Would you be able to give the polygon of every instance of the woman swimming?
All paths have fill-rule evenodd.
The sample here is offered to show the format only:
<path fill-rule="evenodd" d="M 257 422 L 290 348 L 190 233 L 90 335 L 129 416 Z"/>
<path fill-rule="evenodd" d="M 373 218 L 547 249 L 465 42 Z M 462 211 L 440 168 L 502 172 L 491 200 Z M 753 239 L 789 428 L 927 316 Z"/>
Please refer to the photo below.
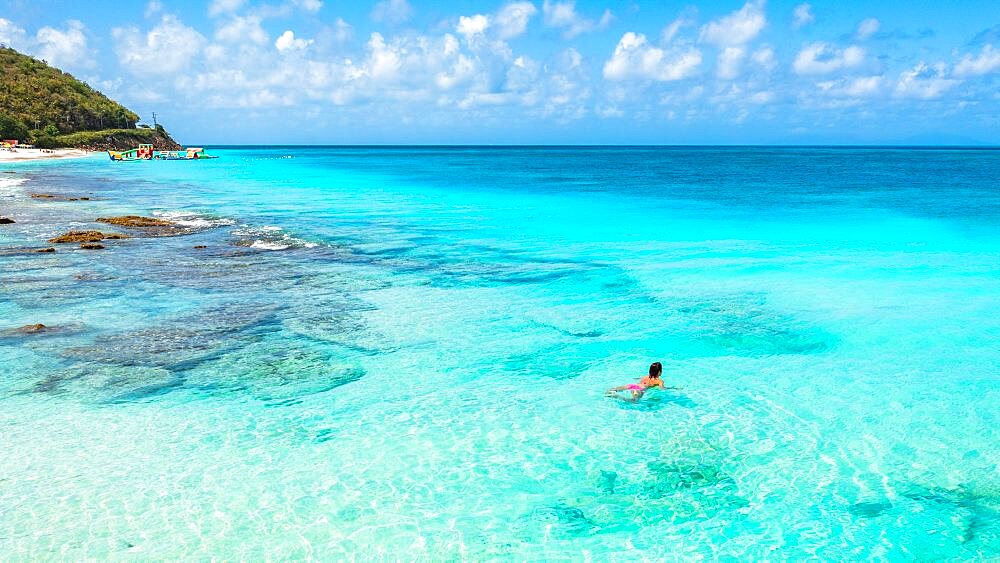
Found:
<path fill-rule="evenodd" d="M 649 375 L 641 378 L 638 384 L 630 384 L 609 389 L 604 395 L 611 396 L 634 402 L 638 401 L 644 394 L 646 390 L 656 387 L 667 390 L 661 377 L 662 371 L 662 366 L 660 362 L 655 362 L 649 366 Z M 617 392 L 628 391 L 631 393 L 631 397 L 624 397 Z M 668 389 L 677 389 L 675 386 Z"/>

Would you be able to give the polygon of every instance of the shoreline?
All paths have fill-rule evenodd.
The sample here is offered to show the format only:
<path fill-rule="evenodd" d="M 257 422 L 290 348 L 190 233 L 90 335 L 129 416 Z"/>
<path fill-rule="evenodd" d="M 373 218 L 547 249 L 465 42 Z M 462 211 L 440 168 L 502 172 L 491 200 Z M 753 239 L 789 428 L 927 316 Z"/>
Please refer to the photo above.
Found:
<path fill-rule="evenodd" d="M 94 153 L 80 149 L 26 149 L 20 148 L 18 149 L 0 150 L 0 163 L 30 161 L 54 159 L 83 158 L 91 155 Z"/>

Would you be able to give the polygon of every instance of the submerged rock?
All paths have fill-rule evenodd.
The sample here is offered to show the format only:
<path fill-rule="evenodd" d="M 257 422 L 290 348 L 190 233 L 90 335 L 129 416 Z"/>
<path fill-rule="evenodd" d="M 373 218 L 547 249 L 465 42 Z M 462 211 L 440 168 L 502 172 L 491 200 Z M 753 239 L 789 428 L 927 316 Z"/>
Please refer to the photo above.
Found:
<path fill-rule="evenodd" d="M 245 392 L 260 400 L 276 405 L 286 405 L 293 404 L 308 396 L 329 391 L 360 379 L 366 375 L 363 368 L 340 357 L 327 346 L 315 343 L 269 338 L 227 353 L 205 365 L 205 369 L 192 370 L 188 375 L 188 384 L 228 392 Z"/>
<path fill-rule="evenodd" d="M 612 494 L 615 492 L 615 488 L 618 477 L 618 472 L 602 470 L 599 481 L 599 490 L 608 494 Z"/>
<path fill-rule="evenodd" d="M 14 220 L 6 217 L 0 217 L 0 224 L 14 224 L 15 222 Z"/>
<path fill-rule="evenodd" d="M 106 247 L 99 243 L 82 243 L 80 246 L 81 249 L 90 250 L 96 250 L 103 249 Z"/>
<path fill-rule="evenodd" d="M 164 227 L 175 226 L 174 222 L 161 219 L 132 215 L 127 216 L 109 217 L 95 219 L 97 222 L 132 228 Z"/>
<path fill-rule="evenodd" d="M 888 502 L 858 502 L 847 509 L 853 515 L 867 518 L 871 518 L 879 516 L 883 514 L 892 508 L 892 504 Z"/>
<path fill-rule="evenodd" d="M 39 323 L 35 323 L 37 324 L 26 325 L 16 329 L 12 329 L 6 333 L 17 334 L 32 334 L 42 332 L 47 329 L 46 325 Z"/>
<path fill-rule="evenodd" d="M 276 329 L 273 313 L 274 307 L 258 303 L 247 303 L 211 307 L 194 314 L 166 319 L 163 325 L 105 335 L 88 346 L 68 348 L 62 352 L 64 357 L 96 362 L 126 366 L 156 366 L 179 370 L 189 369 L 208 359 L 218 357 L 232 350 L 239 349 L 263 335 Z"/>
<path fill-rule="evenodd" d="M 83 325 L 77 324 L 72 324 L 56 326 L 49 326 L 39 323 L 35 323 L 16 328 L 0 330 L 0 339 L 13 338 L 44 334 L 48 336 L 64 336 L 77 333 L 84 329 Z"/>
<path fill-rule="evenodd" d="M 48 240 L 48 242 L 57 244 L 66 243 L 94 243 L 103 240 L 116 240 L 130 238 L 126 235 L 111 233 L 104 233 L 100 231 L 70 231 L 64 234 Z"/>
<path fill-rule="evenodd" d="M 55 201 L 89 201 L 90 197 L 73 197 L 55 194 L 39 193 L 31 193 L 30 197 L 34 199 L 41 199 Z"/>
<path fill-rule="evenodd" d="M 54 394 L 74 391 L 84 397 L 92 397 L 100 401 L 117 402 L 135 401 L 157 396 L 183 383 L 176 375 L 165 369 L 135 366 L 124 367 L 94 364 L 79 364 L 72 367 L 51 373 L 34 383 L 26 392 Z"/>
<path fill-rule="evenodd" d="M 13 256 L 26 255 L 38 253 L 51 253 L 55 252 L 55 249 L 50 247 L 44 248 L 32 248 L 28 247 L 26 248 L 16 248 L 0 249 L 0 256 Z"/>

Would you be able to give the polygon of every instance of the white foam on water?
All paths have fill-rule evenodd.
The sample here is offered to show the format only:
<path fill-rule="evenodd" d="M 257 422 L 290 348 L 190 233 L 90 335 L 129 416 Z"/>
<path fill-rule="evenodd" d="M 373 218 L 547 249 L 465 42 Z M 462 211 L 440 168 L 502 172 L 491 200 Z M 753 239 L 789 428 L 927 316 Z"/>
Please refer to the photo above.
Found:
<path fill-rule="evenodd" d="M 0 197 L 11 197 L 19 195 L 24 192 L 19 187 L 28 180 L 24 178 L 0 178 Z"/>
<path fill-rule="evenodd" d="M 229 218 L 221 217 L 213 217 L 190 212 L 180 211 L 156 211 L 151 214 L 156 217 L 171 221 L 183 227 L 202 230 L 223 226 L 234 225 L 235 221 Z"/>
<path fill-rule="evenodd" d="M 232 231 L 233 236 L 254 240 L 247 247 L 275 251 L 296 248 L 313 248 L 319 245 L 293 236 L 284 231 L 282 227 L 271 225 L 259 226 L 261 227 L 246 226 Z"/>
<path fill-rule="evenodd" d="M 268 242 L 261 240 L 255 240 L 249 247 L 266 250 L 285 250 L 292 247 L 288 244 L 284 244 L 273 242 Z"/>

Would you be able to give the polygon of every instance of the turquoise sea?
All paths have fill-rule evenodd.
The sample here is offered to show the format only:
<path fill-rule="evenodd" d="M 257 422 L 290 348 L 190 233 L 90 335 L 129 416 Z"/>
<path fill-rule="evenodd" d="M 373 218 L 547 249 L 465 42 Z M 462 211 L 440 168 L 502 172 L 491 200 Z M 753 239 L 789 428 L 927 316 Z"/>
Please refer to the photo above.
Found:
<path fill-rule="evenodd" d="M 144 559 L 632 560 L 645 559 L 997 560 L 1000 556 L 1000 150 L 860 148 L 548 148 L 211 148 L 218 161 L 114 163 L 102 158 L 0 165 L 0 213 L 17 221 L 0 227 L 0 540 L 0 558 L 17 560 Z M 106 250 L 89 251 L 62 244 L 51 254 L 19 253 L 71 228 L 120 230 L 92 220 L 127 213 L 178 220 L 182 235 L 105 241 Z M 632 382 L 658 360 L 673 391 L 651 391 L 636 405 L 603 397 L 606 388 Z M 34 335 L 10 330 L 36 322 L 50 328 Z M 31 199 L 30 192 L 90 200 Z"/>

